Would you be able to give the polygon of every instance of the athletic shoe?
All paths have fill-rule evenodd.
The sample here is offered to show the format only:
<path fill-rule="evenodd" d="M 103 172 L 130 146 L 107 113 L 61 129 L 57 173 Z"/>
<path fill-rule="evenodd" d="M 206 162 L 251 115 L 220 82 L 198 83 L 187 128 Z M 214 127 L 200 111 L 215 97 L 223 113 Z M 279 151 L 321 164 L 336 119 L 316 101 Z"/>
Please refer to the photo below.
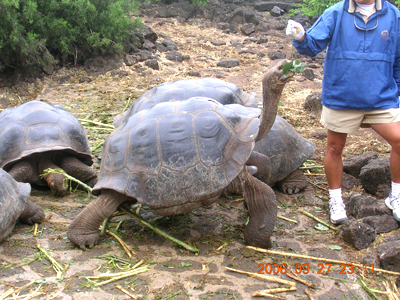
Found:
<path fill-rule="evenodd" d="M 341 199 L 337 200 L 338 199 L 331 198 L 329 202 L 330 212 L 330 219 L 332 224 L 338 225 L 343 222 L 348 220 L 348 218 L 346 214 L 345 206 L 342 200 Z"/>
<path fill-rule="evenodd" d="M 392 197 L 392 195 L 390 192 L 389 197 L 388 196 L 385 200 L 385 204 L 389 209 L 393 210 L 393 216 L 396 220 L 396 221 L 400 222 L 400 196 L 396 197 Z"/>

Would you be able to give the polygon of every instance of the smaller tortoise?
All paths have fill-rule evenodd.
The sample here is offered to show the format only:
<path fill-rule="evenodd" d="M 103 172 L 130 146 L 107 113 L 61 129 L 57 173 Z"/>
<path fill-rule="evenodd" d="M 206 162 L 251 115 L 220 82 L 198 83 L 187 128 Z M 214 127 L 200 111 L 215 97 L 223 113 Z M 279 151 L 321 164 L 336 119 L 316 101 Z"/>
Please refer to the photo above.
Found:
<path fill-rule="evenodd" d="M 60 168 L 72 176 L 93 187 L 97 180 L 97 172 L 91 167 L 92 159 L 89 143 L 83 127 L 74 116 L 58 105 L 52 105 L 38 101 L 31 101 L 18 106 L 6 109 L 0 114 L 0 166 L 19 182 L 25 182 L 41 186 L 48 185 L 55 194 L 63 195 L 68 191 L 63 183 L 64 176 L 54 173 L 47 175 L 42 179 L 40 175 L 48 168 L 56 169 Z"/>
<path fill-rule="evenodd" d="M 277 116 L 273 126 L 266 137 L 256 143 L 253 153 L 260 153 L 267 156 L 271 163 L 271 173 L 269 179 L 264 179 L 262 174 L 255 173 L 254 176 L 271 186 L 275 186 L 284 193 L 290 194 L 297 193 L 306 188 L 308 184 L 306 177 L 299 167 L 308 159 L 313 155 L 315 148 L 315 144 L 302 136 L 283 118 Z M 257 165 L 258 164 L 250 160 L 246 163 L 250 165 Z"/>
<path fill-rule="evenodd" d="M 98 196 L 75 218 L 68 228 L 67 237 L 80 248 L 93 247 L 99 238 L 99 225 L 116 210 L 119 205 L 125 202 L 145 204 L 158 214 L 164 216 L 185 213 L 217 201 L 221 194 L 235 192 L 242 194 L 248 208 L 250 217 L 244 233 L 246 243 L 255 246 L 268 248 L 272 246 L 270 238 L 273 232 L 277 211 L 275 194 L 270 187 L 250 174 L 246 163 L 252 154 L 256 141 L 266 136 L 274 122 L 280 96 L 285 85 L 293 75 L 283 75 L 282 67 L 286 61 L 282 60 L 276 62 L 267 72 L 263 79 L 263 110 L 238 104 L 230 104 L 224 105 L 209 97 L 194 97 L 184 101 L 171 101 L 163 102 L 129 115 L 121 123 L 107 138 L 104 144 L 103 157 L 99 179 L 92 193 Z"/>
<path fill-rule="evenodd" d="M 279 116 L 277 116 L 273 126 L 267 136 L 257 142 L 254 151 L 246 164 L 256 166 L 258 171 L 253 176 L 272 186 L 276 187 L 284 193 L 290 194 L 297 193 L 306 188 L 308 184 L 305 175 L 299 168 L 314 152 L 315 144 L 302 136 L 287 122 Z M 215 78 L 202 78 L 200 79 L 186 79 L 163 83 L 156 86 L 145 93 L 124 113 L 118 116 L 114 120 L 114 125 L 117 127 L 134 114 L 144 109 L 148 109 L 160 103 L 171 101 L 185 101 L 192 97 L 207 97 L 215 100 L 223 104 L 238 104 L 248 107 L 258 108 L 257 100 L 250 94 L 245 92 L 234 84 Z"/>
<path fill-rule="evenodd" d="M 27 183 L 20 183 L 13 179 L 7 172 L 0 168 L 0 242 L 9 235 L 13 229 L 18 218 L 23 222 L 30 225 L 34 223 L 39 223 L 44 220 L 44 210 L 29 200 L 28 199 L 31 189 L 30 185 Z"/>

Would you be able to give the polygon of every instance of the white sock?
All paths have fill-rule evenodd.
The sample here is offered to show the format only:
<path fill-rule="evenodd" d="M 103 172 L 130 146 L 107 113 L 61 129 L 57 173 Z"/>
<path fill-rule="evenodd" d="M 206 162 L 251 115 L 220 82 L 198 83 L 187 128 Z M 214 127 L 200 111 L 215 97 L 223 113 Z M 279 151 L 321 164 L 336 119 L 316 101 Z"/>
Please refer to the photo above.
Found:
<path fill-rule="evenodd" d="M 392 181 L 391 184 L 391 189 L 392 197 L 396 197 L 397 198 L 400 194 L 400 183 L 396 183 Z"/>
<path fill-rule="evenodd" d="M 342 198 L 342 192 L 341 188 L 337 189 L 329 189 L 329 194 L 331 199 L 332 198 L 338 201 L 338 200 L 343 201 Z"/>

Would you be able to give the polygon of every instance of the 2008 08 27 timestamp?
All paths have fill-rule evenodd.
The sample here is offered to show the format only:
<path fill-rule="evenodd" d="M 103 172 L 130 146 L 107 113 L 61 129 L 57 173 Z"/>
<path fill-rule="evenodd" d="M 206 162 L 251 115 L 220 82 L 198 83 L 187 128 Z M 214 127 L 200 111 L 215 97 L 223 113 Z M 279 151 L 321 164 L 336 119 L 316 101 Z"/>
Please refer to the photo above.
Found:
<path fill-rule="evenodd" d="M 317 270 L 311 270 L 307 263 L 302 264 L 298 263 L 294 265 L 294 272 L 297 274 L 315 274 L 328 275 L 331 270 L 332 264 L 327 263 L 323 264 L 322 263 L 318 264 Z M 340 264 L 338 269 L 340 274 L 358 274 L 362 273 L 367 274 L 374 274 L 374 263 L 369 266 L 365 264 L 361 267 L 357 266 L 357 267 L 352 264 Z M 259 269 L 258 274 L 285 274 L 288 272 L 288 268 L 287 264 L 283 263 L 283 264 L 258 264 Z"/>

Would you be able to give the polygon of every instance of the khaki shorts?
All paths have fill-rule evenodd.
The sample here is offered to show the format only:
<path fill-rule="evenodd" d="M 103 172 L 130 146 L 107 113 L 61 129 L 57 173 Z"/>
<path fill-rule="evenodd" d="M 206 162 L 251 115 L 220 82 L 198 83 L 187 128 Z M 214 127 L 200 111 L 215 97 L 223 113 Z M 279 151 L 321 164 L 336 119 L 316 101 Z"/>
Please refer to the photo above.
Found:
<path fill-rule="evenodd" d="M 361 127 L 370 127 L 370 124 L 392 123 L 400 121 L 400 108 L 396 108 L 379 110 L 370 111 L 360 110 L 343 110 L 331 109 L 323 106 L 322 111 L 321 118 L 320 122 L 325 128 L 335 132 L 346 133 L 352 133 L 357 131 Z"/>

